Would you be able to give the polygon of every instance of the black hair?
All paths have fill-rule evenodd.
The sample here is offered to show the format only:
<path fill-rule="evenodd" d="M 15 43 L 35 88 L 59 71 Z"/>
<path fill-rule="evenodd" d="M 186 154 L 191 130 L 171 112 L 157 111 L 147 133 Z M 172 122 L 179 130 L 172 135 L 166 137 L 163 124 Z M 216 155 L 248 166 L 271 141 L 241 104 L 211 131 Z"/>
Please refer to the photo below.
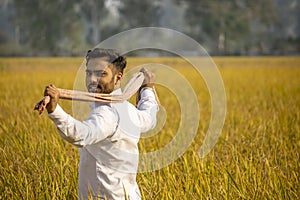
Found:
<path fill-rule="evenodd" d="M 125 68 L 127 63 L 126 58 L 126 57 L 120 55 L 116 50 L 112 49 L 94 48 L 96 49 L 90 50 L 88 51 L 86 57 L 86 64 L 88 64 L 89 60 L 93 58 L 107 58 L 107 61 L 112 64 L 116 67 L 117 71 L 123 73 L 124 69 Z"/>

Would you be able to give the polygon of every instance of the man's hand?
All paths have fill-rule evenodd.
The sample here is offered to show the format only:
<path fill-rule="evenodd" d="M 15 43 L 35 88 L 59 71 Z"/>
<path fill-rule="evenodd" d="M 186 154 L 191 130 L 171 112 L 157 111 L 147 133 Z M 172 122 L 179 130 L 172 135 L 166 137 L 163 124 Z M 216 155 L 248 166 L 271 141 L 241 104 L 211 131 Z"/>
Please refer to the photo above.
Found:
<path fill-rule="evenodd" d="M 154 86 L 155 78 L 155 74 L 154 74 L 146 69 L 144 68 L 143 68 L 139 71 L 142 72 L 143 72 L 144 76 L 144 82 L 142 84 L 141 88 L 146 87 L 148 87 L 153 88 Z"/>
<path fill-rule="evenodd" d="M 47 86 L 46 87 L 44 92 L 44 96 L 48 96 L 50 97 L 50 101 L 47 105 L 46 108 L 48 113 L 52 113 L 55 109 L 58 103 L 59 98 L 59 94 L 60 94 L 57 88 L 52 84 L 51 84 Z"/>
<path fill-rule="evenodd" d="M 144 80 L 141 87 L 139 89 L 136 96 L 136 103 L 137 105 L 140 100 L 141 96 L 141 92 L 142 88 L 147 87 L 152 88 L 154 93 L 155 93 L 156 96 L 156 93 L 154 87 L 155 78 L 155 74 L 154 74 L 146 69 L 144 68 L 143 68 L 139 71 L 142 72 L 144 75 Z"/>

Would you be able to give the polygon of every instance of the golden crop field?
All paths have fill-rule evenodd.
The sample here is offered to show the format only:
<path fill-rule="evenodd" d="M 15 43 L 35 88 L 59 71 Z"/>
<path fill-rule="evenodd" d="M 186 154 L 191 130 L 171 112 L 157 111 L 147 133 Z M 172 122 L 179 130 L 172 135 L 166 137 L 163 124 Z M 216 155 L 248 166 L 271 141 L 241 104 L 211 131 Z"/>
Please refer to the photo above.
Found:
<path fill-rule="evenodd" d="M 213 59 L 219 68 L 223 80 L 226 93 L 226 118 L 222 133 L 212 151 L 203 159 L 198 158 L 198 152 L 208 128 L 211 111 L 210 96 L 204 81 L 187 62 L 179 58 L 128 58 L 129 69 L 135 66 L 147 63 L 159 63 L 169 66 L 181 73 L 190 83 L 197 97 L 200 108 L 200 119 L 197 133 L 192 143 L 181 157 L 162 169 L 151 172 L 139 173 L 137 179 L 143 198 L 151 200 L 176 199 L 300 199 L 300 193 L 300 77 L 300 57 L 294 57 L 224 57 L 217 57 Z M 48 118 L 46 113 L 40 116 L 33 110 L 34 105 L 43 95 L 44 87 L 50 83 L 62 88 L 72 89 L 76 73 L 82 62 L 82 58 L 0 58 L 0 199 L 77 199 L 78 154 L 77 149 L 60 138 L 53 124 Z M 180 120 L 180 107 L 176 98 L 168 88 L 158 86 L 157 91 L 162 105 L 166 110 L 167 118 L 162 130 L 152 137 L 140 139 L 139 146 L 141 152 L 149 152 L 163 147 L 169 143 L 176 134 Z M 72 102 L 60 99 L 60 104 L 68 113 L 72 114 Z"/>

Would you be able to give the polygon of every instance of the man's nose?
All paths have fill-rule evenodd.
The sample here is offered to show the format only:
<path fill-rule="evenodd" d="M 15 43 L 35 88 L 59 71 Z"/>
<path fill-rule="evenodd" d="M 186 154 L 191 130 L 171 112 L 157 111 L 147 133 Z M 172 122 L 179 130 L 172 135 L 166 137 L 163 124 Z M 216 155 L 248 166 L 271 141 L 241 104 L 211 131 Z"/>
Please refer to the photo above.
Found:
<path fill-rule="evenodd" d="M 90 81 L 93 83 L 98 83 L 98 77 L 93 73 L 90 77 Z"/>

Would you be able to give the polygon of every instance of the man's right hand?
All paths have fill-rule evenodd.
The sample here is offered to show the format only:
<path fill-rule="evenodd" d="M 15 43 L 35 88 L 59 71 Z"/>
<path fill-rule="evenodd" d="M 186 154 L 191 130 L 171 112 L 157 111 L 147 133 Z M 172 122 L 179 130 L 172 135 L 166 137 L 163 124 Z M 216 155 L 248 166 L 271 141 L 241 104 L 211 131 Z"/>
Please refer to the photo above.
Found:
<path fill-rule="evenodd" d="M 143 72 L 144 76 L 144 82 L 142 84 L 141 88 L 146 87 L 148 87 L 153 88 L 154 86 L 155 78 L 155 74 L 151 72 L 144 68 L 143 68 L 139 71 L 142 72 Z"/>
<path fill-rule="evenodd" d="M 47 86 L 46 87 L 44 92 L 44 96 L 48 96 L 50 97 L 50 101 L 47 105 L 46 108 L 48 113 L 52 113 L 55 109 L 58 103 L 60 93 L 59 92 L 57 88 L 52 84 L 51 84 Z"/>
<path fill-rule="evenodd" d="M 137 105 L 140 100 L 141 96 L 141 90 L 146 87 L 151 88 L 152 88 L 154 93 L 155 93 L 156 96 L 156 93 L 154 87 L 155 78 L 155 74 L 151 72 L 144 68 L 143 68 L 139 71 L 142 72 L 144 75 L 144 80 L 141 87 L 139 89 L 136 96 L 136 103 Z M 157 101 L 159 104 L 159 101 L 157 97 Z"/>

